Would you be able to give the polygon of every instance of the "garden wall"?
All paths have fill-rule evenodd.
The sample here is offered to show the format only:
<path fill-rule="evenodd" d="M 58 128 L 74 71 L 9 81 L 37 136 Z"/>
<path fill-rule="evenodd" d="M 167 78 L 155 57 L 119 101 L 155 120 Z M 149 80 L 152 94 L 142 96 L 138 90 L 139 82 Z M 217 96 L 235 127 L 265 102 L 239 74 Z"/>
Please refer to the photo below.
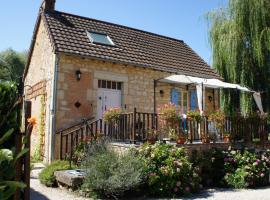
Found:
<path fill-rule="evenodd" d="M 213 143 L 207 144 L 193 143 L 195 144 L 191 144 L 175 145 L 180 148 L 182 147 L 185 148 L 190 156 L 193 151 L 201 152 L 208 151 L 212 149 L 215 149 L 228 150 L 229 148 L 234 149 L 241 149 L 244 147 L 251 149 L 255 149 L 257 151 L 265 150 L 266 149 L 270 149 L 270 143 L 260 144 L 245 144 L 245 145 L 240 143 L 236 144 L 228 143 Z M 139 145 L 129 144 L 119 143 L 113 142 L 115 143 L 111 143 L 113 149 L 117 152 L 121 153 L 121 154 L 126 152 L 129 149 L 133 147 L 133 148 L 137 148 L 141 146 Z"/>

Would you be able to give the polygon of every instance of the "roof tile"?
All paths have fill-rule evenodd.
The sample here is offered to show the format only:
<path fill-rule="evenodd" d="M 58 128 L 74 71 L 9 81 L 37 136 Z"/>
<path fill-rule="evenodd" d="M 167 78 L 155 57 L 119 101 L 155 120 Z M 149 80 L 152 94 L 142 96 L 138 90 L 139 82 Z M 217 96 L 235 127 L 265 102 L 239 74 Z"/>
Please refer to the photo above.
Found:
<path fill-rule="evenodd" d="M 56 51 L 70 54 L 74 54 L 82 56 L 87 56 L 93 58 L 109 60 L 115 62 L 119 62 L 136 66 L 141 66 L 153 69 L 175 73 L 208 78 L 222 78 L 186 44 L 183 41 L 132 28 L 88 18 L 78 16 L 56 11 L 49 11 L 44 14 L 49 30 L 55 44 Z M 112 39 L 116 46 L 103 45 L 101 44 L 92 44 L 85 32 L 90 30 L 106 34 Z"/>

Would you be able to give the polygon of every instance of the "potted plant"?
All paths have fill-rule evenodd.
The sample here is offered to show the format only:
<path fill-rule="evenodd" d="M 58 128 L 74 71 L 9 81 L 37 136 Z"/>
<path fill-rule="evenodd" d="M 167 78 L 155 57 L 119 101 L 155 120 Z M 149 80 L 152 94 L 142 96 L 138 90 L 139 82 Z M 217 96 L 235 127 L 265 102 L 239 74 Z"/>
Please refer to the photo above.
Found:
<path fill-rule="evenodd" d="M 168 103 L 170 104 L 165 104 L 158 109 L 158 112 L 160 116 L 160 120 L 163 122 L 161 123 L 167 126 L 172 127 L 177 123 L 178 117 L 176 106 L 172 103 Z"/>
<path fill-rule="evenodd" d="M 170 129 L 169 131 L 169 135 L 171 139 L 175 140 L 177 144 L 185 144 L 186 140 L 187 140 L 186 136 L 183 131 L 180 131 L 180 133 L 176 133 L 176 130 L 174 129 Z"/>
<path fill-rule="evenodd" d="M 201 139 L 202 143 L 205 144 L 209 144 L 211 140 L 210 136 L 204 133 L 203 132 Z"/>
<path fill-rule="evenodd" d="M 221 133 L 223 126 L 224 126 L 225 116 L 223 112 L 219 110 L 218 110 L 214 112 L 213 112 L 209 115 L 208 120 L 214 122 L 215 124 L 215 126 L 218 132 Z"/>
<path fill-rule="evenodd" d="M 223 135 L 223 141 L 228 143 L 229 141 L 230 143 L 231 136 L 230 138 L 230 133 L 229 132 L 225 132 Z"/>
<path fill-rule="evenodd" d="M 185 144 L 187 139 L 185 135 L 183 134 L 179 134 L 176 139 L 176 143 L 179 144 Z"/>
<path fill-rule="evenodd" d="M 121 117 L 122 112 L 121 108 L 115 107 L 116 108 L 111 108 L 105 111 L 103 115 L 103 117 L 104 121 L 109 123 L 110 124 L 114 124 L 115 126 L 120 119 L 120 115 Z"/>
<path fill-rule="evenodd" d="M 149 131 L 148 129 L 147 136 L 147 142 L 151 144 L 155 144 L 156 140 L 157 142 L 158 135 L 156 130 L 154 129 L 150 129 Z"/>
<path fill-rule="evenodd" d="M 195 120 L 197 122 L 201 122 L 202 118 L 201 114 L 199 110 L 194 110 L 196 111 L 188 111 L 187 114 L 187 118 L 190 120 Z"/>

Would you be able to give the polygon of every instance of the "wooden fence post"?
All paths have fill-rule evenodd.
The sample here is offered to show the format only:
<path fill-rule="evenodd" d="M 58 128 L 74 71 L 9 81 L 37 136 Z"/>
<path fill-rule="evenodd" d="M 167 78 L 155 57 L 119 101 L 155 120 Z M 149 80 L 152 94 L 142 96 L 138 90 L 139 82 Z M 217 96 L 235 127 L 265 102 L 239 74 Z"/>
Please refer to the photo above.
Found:
<path fill-rule="evenodd" d="M 26 186 L 24 190 L 24 200 L 30 200 L 30 156 L 31 138 L 31 134 L 32 130 L 28 130 L 27 132 L 27 128 L 28 124 L 27 119 L 31 117 L 31 101 L 26 101 L 24 102 L 25 120 L 25 132 L 26 130 L 25 141 L 26 141 L 25 146 L 26 149 L 29 149 L 24 158 L 24 174 L 23 179 Z"/>
<path fill-rule="evenodd" d="M 134 108 L 133 117 L 133 126 L 132 137 L 132 141 L 135 145 L 136 143 L 135 137 L 136 133 L 136 120 L 137 122 L 136 117 L 137 113 L 136 108 Z"/>

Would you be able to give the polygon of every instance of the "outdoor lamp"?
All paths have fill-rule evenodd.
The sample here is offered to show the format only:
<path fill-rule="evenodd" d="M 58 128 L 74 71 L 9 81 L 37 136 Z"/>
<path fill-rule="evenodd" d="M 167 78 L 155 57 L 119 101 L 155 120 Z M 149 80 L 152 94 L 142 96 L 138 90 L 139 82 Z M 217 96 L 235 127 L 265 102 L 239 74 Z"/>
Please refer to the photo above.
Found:
<path fill-rule="evenodd" d="M 77 80 L 78 82 L 81 78 L 81 74 L 82 74 L 80 70 L 76 70 L 76 74 Z"/>
<path fill-rule="evenodd" d="M 213 97 L 212 96 L 208 96 L 209 102 L 212 102 Z"/>

